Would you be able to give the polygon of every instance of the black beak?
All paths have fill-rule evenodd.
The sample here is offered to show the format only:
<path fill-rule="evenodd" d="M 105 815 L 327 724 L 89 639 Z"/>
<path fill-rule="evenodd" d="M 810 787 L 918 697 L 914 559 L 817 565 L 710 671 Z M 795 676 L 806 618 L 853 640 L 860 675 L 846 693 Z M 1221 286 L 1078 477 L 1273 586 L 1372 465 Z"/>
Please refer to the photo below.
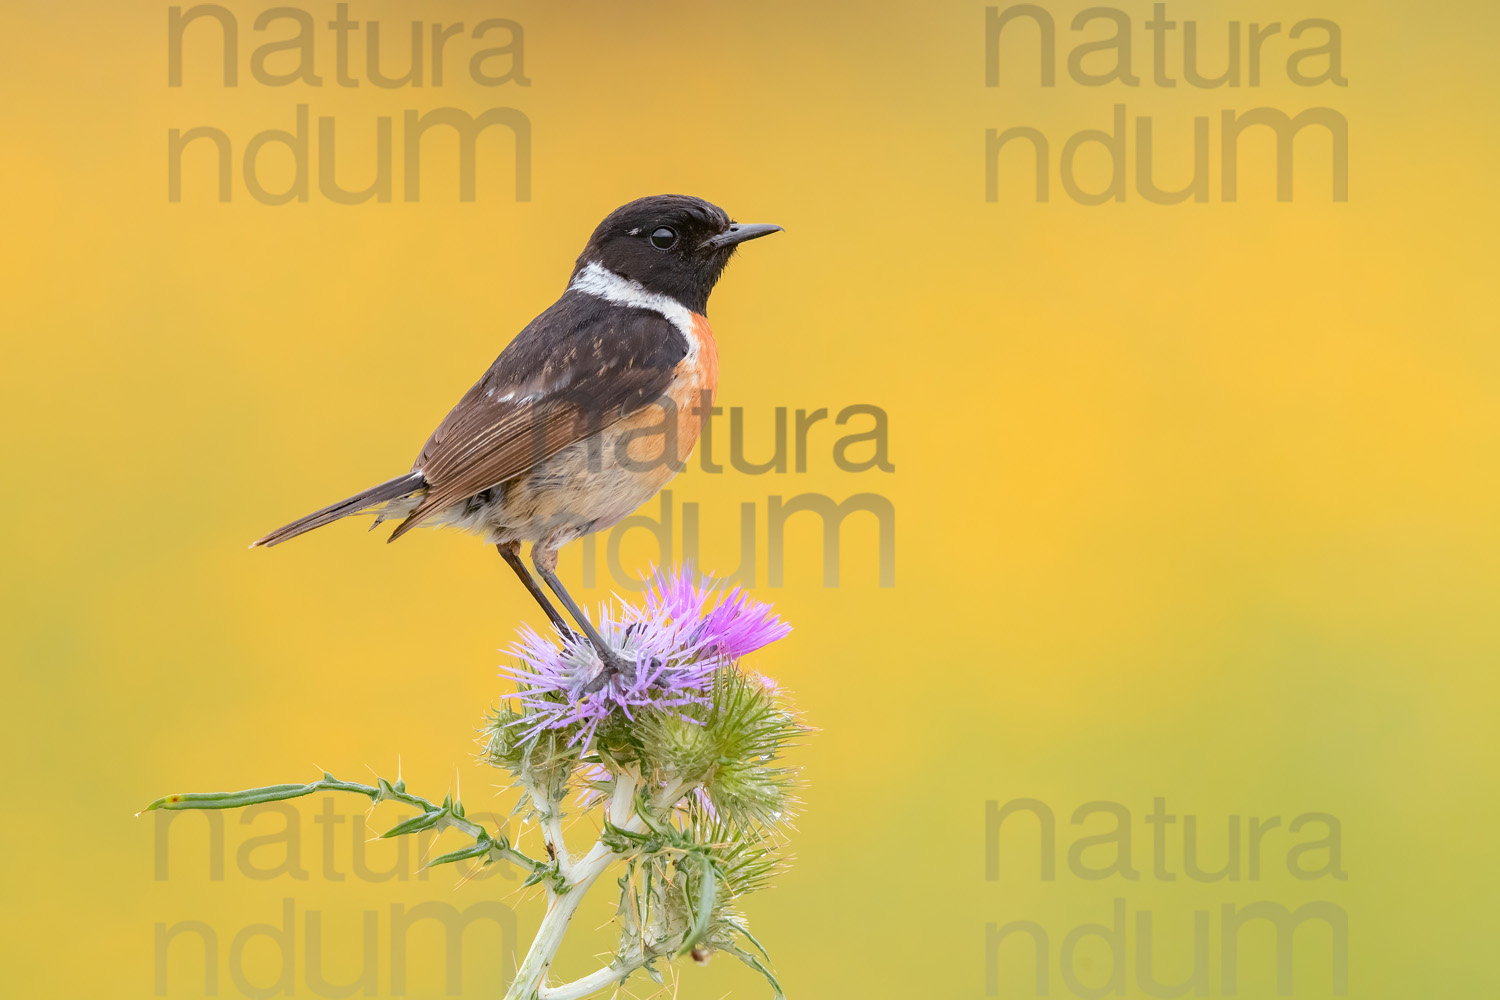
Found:
<path fill-rule="evenodd" d="M 727 230 L 705 241 L 704 246 L 718 249 L 731 246 L 768 235 L 775 232 L 784 231 L 781 226 L 770 224 L 737 224 L 731 224 Z"/>

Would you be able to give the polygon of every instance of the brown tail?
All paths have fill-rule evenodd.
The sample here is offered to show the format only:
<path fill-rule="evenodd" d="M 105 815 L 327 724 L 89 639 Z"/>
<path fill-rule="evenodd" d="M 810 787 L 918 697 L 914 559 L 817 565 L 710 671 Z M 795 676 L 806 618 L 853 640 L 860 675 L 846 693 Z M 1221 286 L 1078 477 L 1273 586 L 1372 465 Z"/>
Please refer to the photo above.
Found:
<path fill-rule="evenodd" d="M 342 518 L 367 509 L 375 505 L 404 497 L 423 488 L 426 484 L 422 474 L 414 472 L 383 483 L 289 523 L 252 543 L 251 548 L 262 546 L 269 547 Z"/>

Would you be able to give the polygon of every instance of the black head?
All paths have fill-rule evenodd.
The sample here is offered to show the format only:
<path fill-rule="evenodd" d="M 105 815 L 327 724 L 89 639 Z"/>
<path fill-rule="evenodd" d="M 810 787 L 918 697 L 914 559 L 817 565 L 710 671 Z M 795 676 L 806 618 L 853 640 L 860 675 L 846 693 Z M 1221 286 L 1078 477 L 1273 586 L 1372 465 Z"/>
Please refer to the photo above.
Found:
<path fill-rule="evenodd" d="M 660 195 L 637 199 L 611 212 L 597 227 L 577 262 L 574 274 L 594 262 L 621 276 L 634 280 L 653 292 L 668 295 L 697 313 L 705 313 L 708 297 L 738 244 L 782 229 L 778 225 L 736 224 L 717 206 L 698 198 L 679 195 Z"/>

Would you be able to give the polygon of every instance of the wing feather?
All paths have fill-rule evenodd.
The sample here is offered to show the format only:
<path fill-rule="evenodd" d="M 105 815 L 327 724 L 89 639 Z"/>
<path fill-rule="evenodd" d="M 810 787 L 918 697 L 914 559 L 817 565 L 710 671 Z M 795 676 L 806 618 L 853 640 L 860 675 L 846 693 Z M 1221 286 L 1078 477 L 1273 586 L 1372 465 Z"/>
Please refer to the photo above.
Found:
<path fill-rule="evenodd" d="M 392 541 L 436 512 L 518 476 L 560 450 L 603 429 L 643 407 L 666 391 L 677 363 L 687 354 L 686 340 L 666 318 L 650 310 L 623 307 L 572 290 L 523 330 L 452 410 L 428 440 L 413 467 L 429 485 L 423 500 L 391 536 Z"/>

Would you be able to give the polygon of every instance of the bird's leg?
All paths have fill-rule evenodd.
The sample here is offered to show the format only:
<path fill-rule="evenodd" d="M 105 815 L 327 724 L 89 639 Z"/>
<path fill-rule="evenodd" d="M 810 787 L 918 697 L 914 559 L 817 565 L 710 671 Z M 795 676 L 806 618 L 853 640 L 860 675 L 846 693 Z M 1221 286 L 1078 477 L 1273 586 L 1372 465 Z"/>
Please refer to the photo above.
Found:
<path fill-rule="evenodd" d="M 548 598 L 545 592 L 522 563 L 519 553 L 520 544 L 516 542 L 497 543 L 497 550 L 505 561 L 515 572 L 528 591 L 542 608 L 565 642 L 574 638 L 575 634 Z"/>
<path fill-rule="evenodd" d="M 584 687 L 584 693 L 591 693 L 600 689 L 615 675 L 621 675 L 629 681 L 635 678 L 634 666 L 606 643 L 598 631 L 576 602 L 566 590 L 555 572 L 557 557 L 557 550 L 539 543 L 532 548 L 532 561 L 538 572 L 582 629 L 604 664 L 604 669 Z"/>

